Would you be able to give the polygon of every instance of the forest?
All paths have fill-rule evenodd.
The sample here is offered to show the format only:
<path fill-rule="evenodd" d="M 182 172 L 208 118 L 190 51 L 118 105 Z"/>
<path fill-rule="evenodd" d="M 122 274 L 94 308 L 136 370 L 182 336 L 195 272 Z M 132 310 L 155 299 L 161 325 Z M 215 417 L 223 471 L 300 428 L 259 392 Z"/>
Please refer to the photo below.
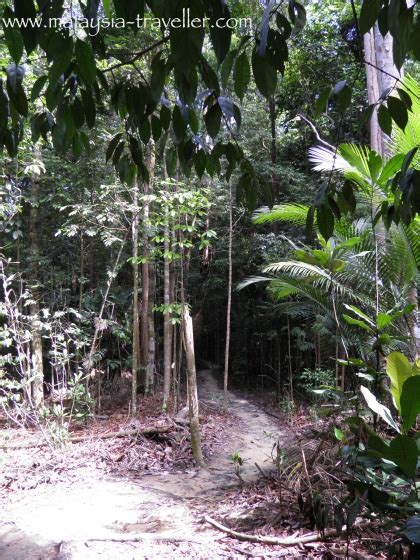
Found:
<path fill-rule="evenodd" d="M 415 0 L 0 0 L 0 559 L 235 559 L 240 558 L 420 560 L 420 325 L 419 321 L 420 211 L 420 7 Z"/>

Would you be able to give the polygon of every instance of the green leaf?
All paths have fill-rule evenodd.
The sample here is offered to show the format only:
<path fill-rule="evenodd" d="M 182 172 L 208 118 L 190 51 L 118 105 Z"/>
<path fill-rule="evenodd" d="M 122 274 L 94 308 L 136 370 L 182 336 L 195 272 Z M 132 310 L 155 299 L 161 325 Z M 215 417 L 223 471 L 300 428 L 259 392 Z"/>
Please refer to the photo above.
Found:
<path fill-rule="evenodd" d="M 385 105 L 381 105 L 378 110 L 378 121 L 379 125 L 383 132 L 389 136 L 391 135 L 392 129 L 392 120 L 391 115 L 389 111 Z"/>
<path fill-rule="evenodd" d="M 393 316 L 386 313 L 378 313 L 377 318 L 377 330 L 381 330 L 387 326 L 392 322 L 394 318 Z"/>
<path fill-rule="evenodd" d="M 151 120 L 151 125 L 152 135 L 155 142 L 157 142 L 161 136 L 162 130 L 160 119 L 155 115 L 152 115 Z"/>
<path fill-rule="evenodd" d="M 55 57 L 52 65 L 50 66 L 48 74 L 49 74 L 49 86 L 52 86 L 56 84 L 64 73 L 67 71 L 72 61 L 73 51 L 73 44 L 71 40 L 69 43 L 69 48 L 60 53 Z"/>
<path fill-rule="evenodd" d="M 177 105 L 175 105 L 173 110 L 172 117 L 172 121 L 174 133 L 178 140 L 182 139 L 186 131 L 186 124 L 183 117 L 180 107 Z"/>
<path fill-rule="evenodd" d="M 401 415 L 404 427 L 407 431 L 415 424 L 418 414 L 420 414 L 420 375 L 414 375 L 404 381 L 400 399 Z"/>
<path fill-rule="evenodd" d="M 149 142 L 151 135 L 151 129 L 150 122 L 148 118 L 144 118 L 141 122 L 138 128 L 138 130 L 140 138 L 145 145 Z"/>
<path fill-rule="evenodd" d="M 326 109 L 327 104 L 330 96 L 331 94 L 331 87 L 328 87 L 321 90 L 314 104 L 314 108 L 313 110 L 315 119 L 316 118 L 318 118 Z"/>
<path fill-rule="evenodd" d="M 33 21 L 36 19 L 36 9 L 33 0 L 14 0 L 14 11 L 16 18 L 20 20 Z M 22 26 L 20 30 L 27 53 L 30 54 L 35 48 L 37 44 L 37 29 L 29 25 L 26 28 Z"/>
<path fill-rule="evenodd" d="M 3 86 L 3 80 L 0 79 L 0 132 L 7 128 L 8 119 L 9 115 L 9 100 Z"/>
<path fill-rule="evenodd" d="M 188 121 L 191 129 L 194 134 L 197 134 L 199 130 L 199 122 L 196 114 L 193 108 L 191 107 L 190 106 L 188 113 Z"/>
<path fill-rule="evenodd" d="M 143 164 L 142 152 L 141 147 L 138 141 L 135 137 L 131 136 L 130 136 L 129 140 L 130 150 L 132 158 L 133 161 L 135 165 L 140 166 Z"/>
<path fill-rule="evenodd" d="M 219 81 L 216 73 L 211 66 L 207 61 L 203 55 L 200 60 L 200 72 L 204 82 L 210 90 L 214 92 L 216 96 L 220 96 L 220 90 Z"/>
<path fill-rule="evenodd" d="M 206 113 L 204 118 L 207 131 L 210 137 L 214 139 L 217 135 L 220 129 L 221 124 L 222 112 L 219 103 L 215 103 L 208 109 Z"/>
<path fill-rule="evenodd" d="M 369 407 L 373 412 L 377 414 L 390 426 L 396 431 L 400 434 L 400 431 L 388 408 L 377 401 L 376 397 L 373 394 L 367 387 L 361 386 L 360 389 Z"/>
<path fill-rule="evenodd" d="M 294 24 L 293 33 L 297 34 L 303 29 L 306 23 L 306 11 L 304 7 L 297 1 L 291 0 L 289 3 L 288 12 L 289 10 L 289 16 L 293 24 Z"/>
<path fill-rule="evenodd" d="M 78 39 L 77 38 L 75 46 L 75 54 L 80 76 L 85 84 L 89 85 L 95 82 L 96 78 L 96 66 L 93 52 L 91 46 L 85 41 Z"/>
<path fill-rule="evenodd" d="M 166 131 L 168 130 L 171 122 L 171 112 L 169 108 L 164 105 L 162 105 L 160 111 L 160 121 L 163 129 Z"/>
<path fill-rule="evenodd" d="M 242 102 L 244 95 L 247 90 L 250 80 L 250 66 L 248 58 L 246 52 L 243 52 L 236 60 L 233 73 L 234 81 L 234 89 L 236 94 Z"/>
<path fill-rule="evenodd" d="M 343 431 L 336 427 L 334 427 L 334 434 L 336 438 L 338 441 L 342 441 L 344 438 L 344 436 Z"/>
<path fill-rule="evenodd" d="M 86 118 L 87 125 L 91 130 L 95 126 L 96 118 L 96 107 L 94 99 L 90 91 L 81 88 L 82 101 Z"/>
<path fill-rule="evenodd" d="M 238 52 L 235 48 L 234 50 L 230 51 L 225 58 L 221 67 L 221 84 L 223 88 L 226 88 L 228 83 L 234 62 Z"/>
<path fill-rule="evenodd" d="M 195 154 L 194 159 L 194 166 L 197 174 L 200 179 L 201 179 L 204 173 L 206 166 L 206 155 L 204 151 L 200 150 Z"/>
<path fill-rule="evenodd" d="M 120 159 L 124 150 L 125 146 L 125 141 L 121 141 L 117 146 L 114 152 L 112 162 L 115 168 L 116 166 L 117 168 Z"/>
<path fill-rule="evenodd" d="M 335 222 L 333 213 L 331 209 L 328 204 L 325 203 L 317 208 L 317 222 L 320 233 L 324 238 L 326 242 L 332 237 L 334 230 L 334 224 Z"/>
<path fill-rule="evenodd" d="M 372 28 L 379 16 L 382 4 L 382 0 L 363 0 L 360 14 L 359 23 L 359 28 L 362 35 L 368 32 Z"/>
<path fill-rule="evenodd" d="M 409 478 L 415 478 L 418 455 L 418 450 L 414 438 L 404 435 L 398 435 L 390 442 L 388 456 L 387 458 L 393 461 Z"/>
<path fill-rule="evenodd" d="M 292 28 L 289 22 L 286 17 L 282 14 L 278 12 L 276 16 L 276 23 L 279 31 L 285 40 L 287 40 L 290 36 L 292 32 Z"/>
<path fill-rule="evenodd" d="M 17 27 L 7 27 L 3 24 L 3 29 L 5 41 L 10 54 L 15 63 L 19 64 L 23 54 L 24 49 L 24 45 L 22 35 Z M 3 17 L 7 20 L 11 21 L 14 17 L 13 11 L 7 6 L 4 11 Z"/>
<path fill-rule="evenodd" d="M 35 101 L 39 97 L 42 90 L 48 79 L 48 76 L 43 76 L 39 77 L 35 82 L 32 88 L 30 97 L 31 101 Z"/>
<path fill-rule="evenodd" d="M 352 318 L 349 315 L 343 314 L 343 317 L 345 321 L 349 324 L 356 326 L 358 326 L 368 332 L 373 333 L 373 330 L 364 322 L 360 320 Z"/>
<path fill-rule="evenodd" d="M 12 64 L 7 69 L 7 91 L 12 105 L 21 116 L 26 117 L 28 114 L 28 103 L 25 92 L 22 85 L 22 82 L 24 74 L 24 69 L 21 65 Z"/>
<path fill-rule="evenodd" d="M 268 99 L 275 91 L 277 83 L 277 71 L 270 63 L 268 56 L 260 57 L 256 49 L 254 49 L 252 55 L 252 68 L 254 77 L 258 90 Z"/>
<path fill-rule="evenodd" d="M 80 129 L 83 125 L 85 121 L 85 117 L 83 105 L 79 97 L 74 97 L 73 102 L 70 107 L 74 123 L 76 127 L 76 128 Z"/>
<path fill-rule="evenodd" d="M 366 323 L 372 327 L 375 327 L 375 323 L 372 319 L 356 306 L 347 304 L 344 304 L 345 308 L 352 311 L 357 315 Z"/>
<path fill-rule="evenodd" d="M 407 124 L 408 120 L 408 116 L 407 109 L 399 98 L 390 96 L 387 100 L 388 109 L 391 116 L 394 121 L 400 129 L 404 130 Z"/>
<path fill-rule="evenodd" d="M 108 146 L 106 153 L 106 161 L 108 162 L 112 157 L 115 150 L 123 135 L 123 133 L 117 133 L 111 140 Z"/>
<path fill-rule="evenodd" d="M 231 16 L 228 6 L 224 1 L 216 0 L 204 0 L 206 14 L 209 19 L 210 36 L 218 63 L 222 63 L 228 53 L 230 48 L 232 31 L 226 24 L 226 22 Z"/>
<path fill-rule="evenodd" d="M 404 382 L 414 374 L 413 369 L 408 360 L 401 352 L 393 352 L 387 356 L 386 360 L 387 364 L 386 368 L 386 372 L 391 381 L 390 391 L 394 399 L 394 403 L 397 409 L 401 412 L 400 397 L 401 399 L 402 390 Z"/>
<path fill-rule="evenodd" d="M 173 177 L 174 176 L 176 171 L 177 157 L 177 152 L 175 147 L 171 147 L 166 153 L 166 167 L 167 173 L 169 177 Z"/>

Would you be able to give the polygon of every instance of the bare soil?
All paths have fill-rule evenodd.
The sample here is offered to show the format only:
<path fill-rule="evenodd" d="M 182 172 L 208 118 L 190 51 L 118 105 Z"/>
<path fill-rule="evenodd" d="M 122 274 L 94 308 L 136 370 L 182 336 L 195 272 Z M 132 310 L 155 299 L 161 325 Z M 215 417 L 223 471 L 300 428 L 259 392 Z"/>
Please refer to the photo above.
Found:
<path fill-rule="evenodd" d="M 147 446 L 134 454 L 135 441 L 117 440 L 108 443 L 91 441 L 91 446 L 75 445 L 58 455 L 48 455 L 51 468 L 46 464 L 40 448 L 11 453 L 2 457 L 4 477 L 0 497 L 0 556 L 1 560 L 74 559 L 86 560 L 99 558 L 107 560 L 155 558 L 240 558 L 257 555 L 264 547 L 252 547 L 225 537 L 202 521 L 204 513 L 213 514 L 225 501 L 234 510 L 235 496 L 241 501 L 243 485 L 235 473 L 231 455 L 237 451 L 243 462 L 240 475 L 247 484 L 256 481 L 260 475 L 255 463 L 263 469 L 272 467 L 271 453 L 274 444 L 282 435 L 275 420 L 247 400 L 230 395 L 230 416 L 221 414 L 222 393 L 210 371 L 204 369 L 199 376 L 199 394 L 203 410 L 220 412 L 204 428 L 204 446 L 207 456 L 207 468 L 194 468 L 188 455 L 184 462 L 168 461 L 172 467 L 165 470 L 165 457 L 172 454 L 171 448 L 162 444 L 159 468 L 152 468 L 157 458 Z M 11 475 L 11 459 L 19 455 L 34 476 L 21 476 L 17 483 Z M 267 554 L 287 557 L 275 546 Z M 219 442 L 209 442 L 216 432 Z"/>

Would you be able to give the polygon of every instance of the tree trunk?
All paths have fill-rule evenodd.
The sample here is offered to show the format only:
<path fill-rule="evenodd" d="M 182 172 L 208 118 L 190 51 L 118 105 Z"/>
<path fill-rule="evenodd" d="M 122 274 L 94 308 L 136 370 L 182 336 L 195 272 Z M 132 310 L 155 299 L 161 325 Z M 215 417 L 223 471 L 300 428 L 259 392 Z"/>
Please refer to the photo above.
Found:
<path fill-rule="evenodd" d="M 229 229 L 228 252 L 228 283 L 227 306 L 226 329 L 225 355 L 224 370 L 224 406 L 227 410 L 228 402 L 228 384 L 229 362 L 230 347 L 231 325 L 231 314 L 232 292 L 232 253 L 233 231 L 233 226 L 232 189 L 231 182 L 229 182 Z"/>
<path fill-rule="evenodd" d="M 149 181 L 144 181 L 144 194 L 146 198 L 144 202 L 143 219 L 143 237 L 142 241 L 143 245 L 142 280 L 141 324 L 141 378 L 142 384 L 147 391 L 147 374 L 149 367 L 149 320 L 150 276 L 150 244 L 149 240 L 150 216 L 150 202 L 146 199 L 150 193 L 150 188 L 153 184 L 153 175 L 155 164 L 155 148 L 152 142 L 149 145 L 146 166 L 149 172 Z"/>
<path fill-rule="evenodd" d="M 139 299 L 138 295 L 139 289 L 139 275 L 138 252 L 139 230 L 138 186 L 135 186 L 133 190 L 133 202 L 134 212 L 132 220 L 132 257 L 133 279 L 133 321 L 132 344 L 132 384 L 131 407 L 131 413 L 133 417 L 137 414 L 137 389 L 139 369 L 140 353 L 139 309 Z"/>
<path fill-rule="evenodd" d="M 288 315 L 287 319 L 287 323 L 288 343 L 288 353 L 289 375 L 289 383 L 290 399 L 293 403 L 294 399 L 293 378 L 292 356 L 291 353 L 291 335 L 290 320 Z"/>
<path fill-rule="evenodd" d="M 194 349 L 193 324 L 191 316 L 188 309 L 188 306 L 184 304 L 182 310 L 182 318 L 183 344 L 185 349 L 186 359 L 188 398 L 190 425 L 191 444 L 193 456 L 198 466 L 205 466 L 204 460 L 201 447 L 201 441 L 199 421 L 198 396 L 196 372 Z"/>
<path fill-rule="evenodd" d="M 389 33 L 383 38 L 376 23 L 375 25 L 369 32 L 364 35 L 364 51 L 367 82 L 368 98 L 369 104 L 376 104 L 383 93 L 394 87 L 400 75 L 393 62 L 392 47 L 393 38 Z M 389 154 L 388 139 L 379 126 L 377 115 L 377 107 L 375 107 L 370 123 L 370 140 L 371 148 L 382 156 Z"/>
<path fill-rule="evenodd" d="M 276 103 L 274 95 L 270 97 L 269 102 L 270 127 L 271 135 L 271 142 L 270 153 L 272 165 L 277 163 L 277 144 L 276 121 Z M 272 177 L 275 179 L 275 176 Z"/>
<path fill-rule="evenodd" d="M 169 309 L 171 302 L 171 270 L 169 254 L 170 252 L 170 238 L 169 209 L 166 204 L 164 211 L 164 263 L 163 267 L 164 277 L 164 312 L 163 316 L 164 328 L 163 339 L 164 349 L 164 378 L 163 399 L 162 410 L 166 413 L 170 396 L 171 382 L 172 342 L 173 335 L 173 331 Z M 163 159 L 164 179 L 167 180 L 165 155 Z"/>
<path fill-rule="evenodd" d="M 39 232 L 39 217 L 40 179 L 38 175 L 33 176 L 31 188 L 31 198 L 29 222 L 30 251 L 29 268 L 29 283 L 31 291 L 32 301 L 30 307 L 31 319 L 32 372 L 31 395 L 33 405 L 37 410 L 43 405 L 44 399 L 44 395 L 43 384 L 44 380 L 43 357 L 43 351 L 40 318 L 40 311 L 38 286 L 39 280 L 40 241 Z"/>
<path fill-rule="evenodd" d="M 155 378 L 155 367 L 156 345 L 155 330 L 154 313 L 154 309 L 156 277 L 156 268 L 155 263 L 150 263 L 149 268 L 149 297 L 148 320 L 148 347 L 147 366 L 146 375 L 145 394 L 148 395 L 152 394 L 154 390 Z"/>

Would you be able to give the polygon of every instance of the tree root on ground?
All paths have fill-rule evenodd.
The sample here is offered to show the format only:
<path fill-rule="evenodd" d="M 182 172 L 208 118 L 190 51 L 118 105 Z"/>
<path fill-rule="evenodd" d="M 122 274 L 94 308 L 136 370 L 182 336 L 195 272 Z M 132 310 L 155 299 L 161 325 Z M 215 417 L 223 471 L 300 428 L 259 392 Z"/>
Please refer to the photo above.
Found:
<path fill-rule="evenodd" d="M 286 546 L 291 546 L 324 540 L 325 538 L 336 537 L 340 535 L 335 529 L 331 529 L 324 531 L 324 535 L 322 537 L 319 533 L 315 534 L 304 535 L 299 537 L 290 537 L 282 538 L 257 535 L 251 535 L 235 531 L 219 523 L 210 517 L 205 515 L 204 520 L 211 525 L 221 531 L 239 540 L 244 541 L 264 544 L 268 544 Z M 362 528 L 371 524 L 369 523 L 360 523 L 354 527 L 357 528 Z"/>
<path fill-rule="evenodd" d="M 103 439 L 114 438 L 152 434 L 160 434 L 172 432 L 178 429 L 172 425 L 169 426 L 157 426 L 138 429 L 132 429 L 128 430 L 93 434 L 85 436 L 78 436 L 70 437 L 68 441 L 71 443 L 79 443 L 95 439 Z M 49 445 L 49 441 L 40 441 L 33 443 L 26 443 L 6 445 L 0 445 L 0 448 L 7 450 L 41 447 Z"/>

